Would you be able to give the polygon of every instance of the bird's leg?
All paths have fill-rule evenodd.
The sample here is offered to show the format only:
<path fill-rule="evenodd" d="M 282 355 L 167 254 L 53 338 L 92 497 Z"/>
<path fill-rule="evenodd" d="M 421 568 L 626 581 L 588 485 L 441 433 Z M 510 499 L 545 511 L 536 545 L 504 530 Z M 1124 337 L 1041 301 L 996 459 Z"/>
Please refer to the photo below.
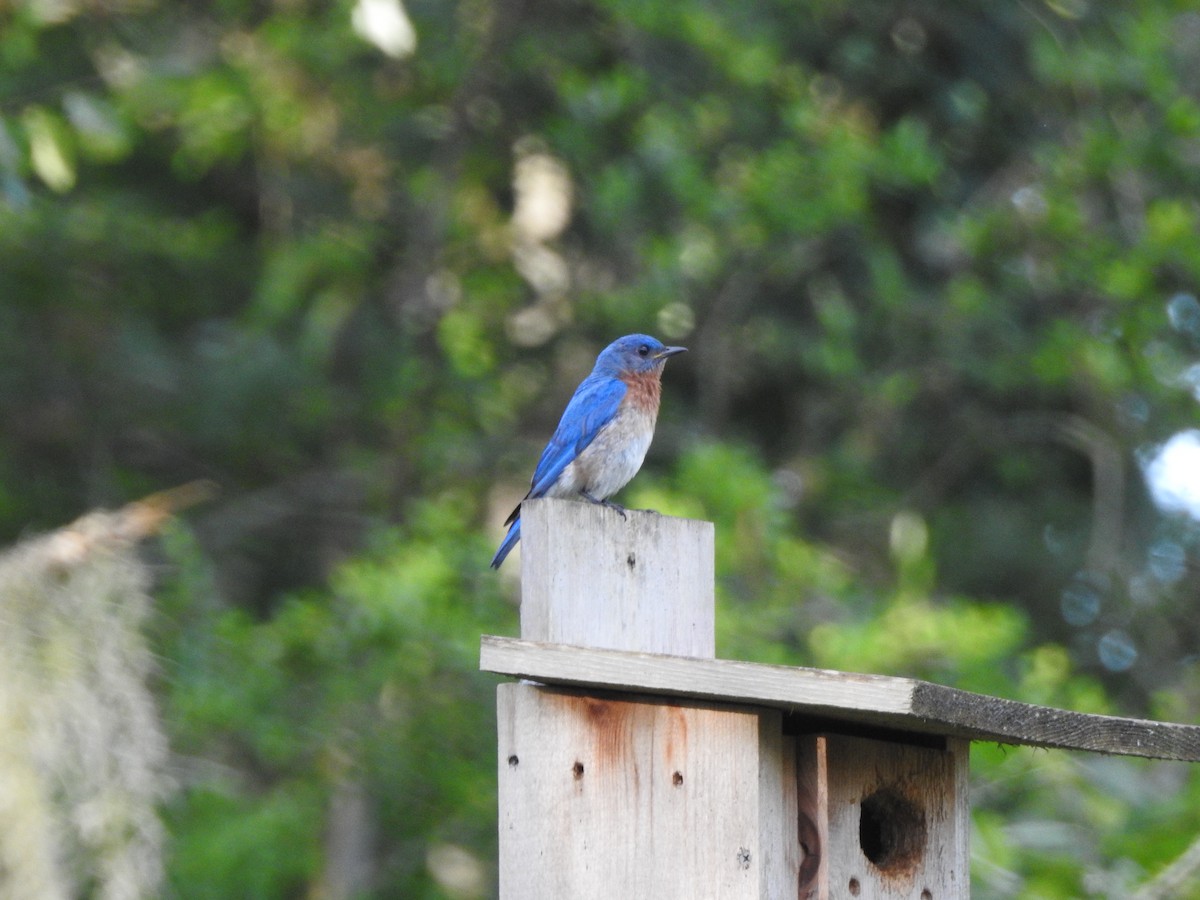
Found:
<path fill-rule="evenodd" d="M 623 519 L 627 519 L 625 508 L 607 499 L 599 499 L 586 490 L 580 490 L 580 495 L 592 503 L 600 505 L 613 510 L 620 514 Z"/>

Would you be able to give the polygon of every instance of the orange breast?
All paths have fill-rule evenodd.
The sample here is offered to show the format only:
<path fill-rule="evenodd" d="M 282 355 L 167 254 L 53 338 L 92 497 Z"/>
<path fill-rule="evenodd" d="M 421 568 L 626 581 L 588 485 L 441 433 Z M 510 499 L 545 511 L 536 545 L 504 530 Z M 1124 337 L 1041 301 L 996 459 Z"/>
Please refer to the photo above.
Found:
<path fill-rule="evenodd" d="M 628 389 L 624 402 L 641 412 L 656 414 L 660 405 L 661 389 L 660 374 L 658 370 L 652 370 L 648 372 L 621 376 L 621 380 L 626 384 Z"/>

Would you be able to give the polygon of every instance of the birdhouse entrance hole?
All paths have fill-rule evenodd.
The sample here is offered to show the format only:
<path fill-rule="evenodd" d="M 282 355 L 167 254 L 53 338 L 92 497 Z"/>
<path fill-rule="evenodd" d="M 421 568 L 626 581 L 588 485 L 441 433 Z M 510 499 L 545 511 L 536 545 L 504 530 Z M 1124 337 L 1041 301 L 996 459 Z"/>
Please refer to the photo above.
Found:
<path fill-rule="evenodd" d="M 867 859 L 886 875 L 897 876 L 909 874 L 918 866 L 924 852 L 926 841 L 926 825 L 923 811 L 895 788 L 885 787 L 866 797 L 861 804 L 858 830 L 860 847 Z"/>

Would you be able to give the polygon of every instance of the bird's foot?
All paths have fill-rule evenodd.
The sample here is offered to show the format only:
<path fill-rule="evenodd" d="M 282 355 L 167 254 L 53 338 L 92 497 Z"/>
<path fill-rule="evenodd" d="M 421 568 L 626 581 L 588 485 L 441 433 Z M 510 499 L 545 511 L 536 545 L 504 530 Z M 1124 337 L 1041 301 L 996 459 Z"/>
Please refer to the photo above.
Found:
<path fill-rule="evenodd" d="M 615 511 L 620 514 L 623 519 L 627 519 L 626 511 L 625 507 L 607 500 L 603 501 L 604 506 Z"/>
<path fill-rule="evenodd" d="M 593 503 L 613 510 L 620 514 L 623 519 L 627 519 L 625 507 L 606 499 L 597 498 L 587 491 L 580 490 L 580 493 L 585 499 Z"/>

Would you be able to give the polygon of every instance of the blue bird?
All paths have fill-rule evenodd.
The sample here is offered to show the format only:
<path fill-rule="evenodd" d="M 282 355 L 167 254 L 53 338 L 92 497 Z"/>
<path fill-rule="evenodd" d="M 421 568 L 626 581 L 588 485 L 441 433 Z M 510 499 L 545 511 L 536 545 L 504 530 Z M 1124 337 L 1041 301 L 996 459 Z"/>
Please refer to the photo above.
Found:
<path fill-rule="evenodd" d="M 666 346 L 648 335 L 634 334 L 617 339 L 599 354 L 594 369 L 575 391 L 551 439 L 538 461 L 526 499 L 545 497 L 579 498 L 616 509 L 624 515 L 624 509 L 608 500 L 632 479 L 640 468 L 652 440 L 661 397 L 661 375 L 667 358 L 685 351 L 684 347 Z M 504 523 L 510 526 L 490 565 L 497 570 L 520 538 L 520 503 Z"/>

